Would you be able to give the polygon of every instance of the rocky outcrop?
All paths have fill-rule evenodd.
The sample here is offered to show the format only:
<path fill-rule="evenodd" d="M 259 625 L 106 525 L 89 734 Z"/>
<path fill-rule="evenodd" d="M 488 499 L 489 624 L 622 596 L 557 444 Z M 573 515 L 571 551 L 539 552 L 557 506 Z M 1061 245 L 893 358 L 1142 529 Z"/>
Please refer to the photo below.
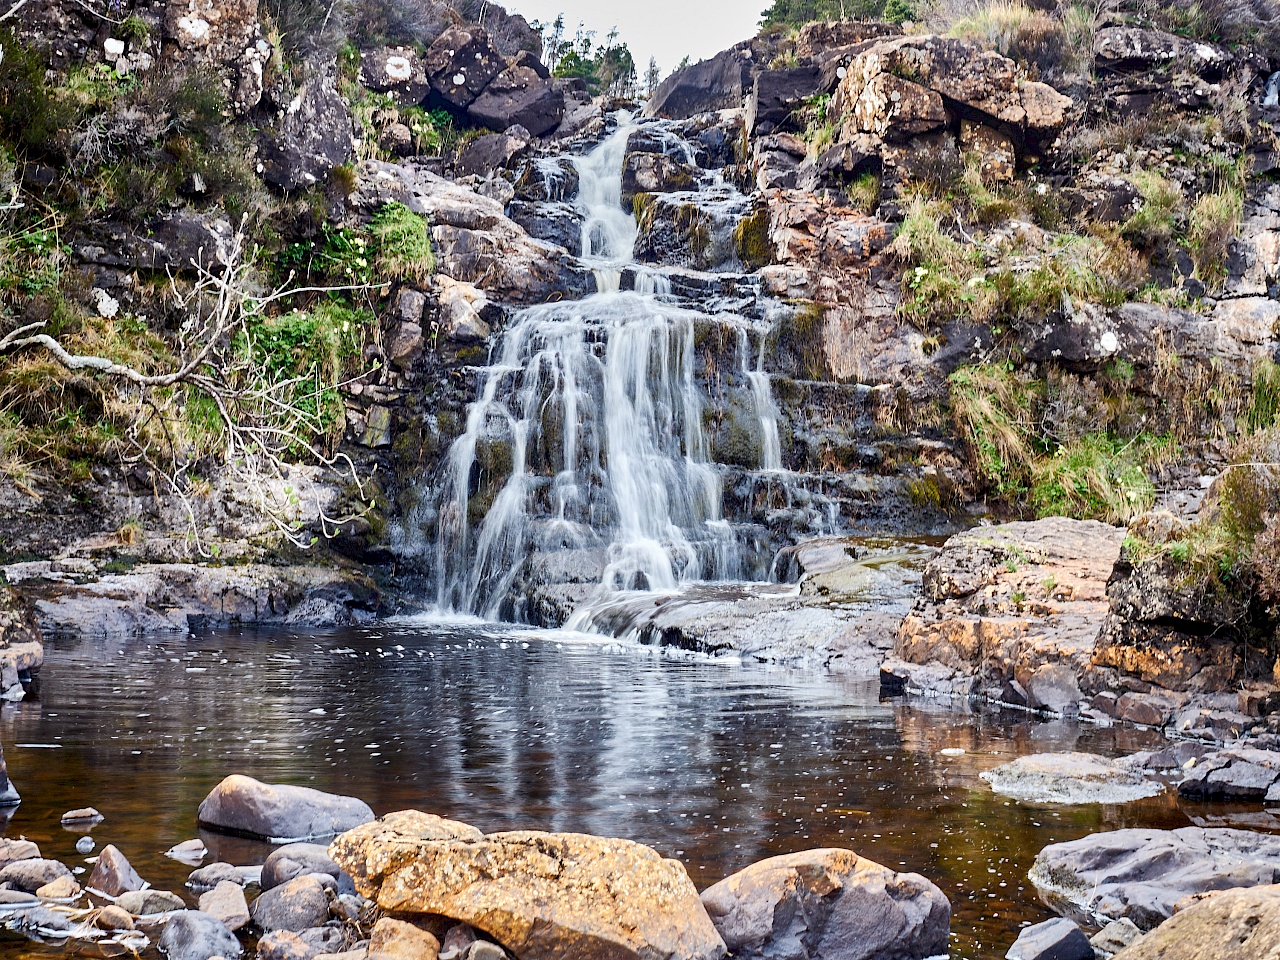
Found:
<path fill-rule="evenodd" d="M 11 701 L 23 699 L 26 685 L 30 684 L 33 672 L 37 671 L 43 662 L 43 646 L 41 633 L 35 612 L 27 601 L 7 585 L 5 576 L 0 575 L 0 699 Z M 17 799 L 6 775 L 2 753 L 0 756 L 0 805 Z"/>
<path fill-rule="evenodd" d="M 1268 885 L 1243 889 L 1222 891 L 1181 904 L 1177 913 L 1145 936 L 1116 955 L 1115 960 L 1250 960 L 1273 957 L 1280 948 L 1280 886 Z"/>
<path fill-rule="evenodd" d="M 677 72 L 665 79 L 652 94 L 646 104 L 644 111 L 645 117 L 660 117 L 668 119 L 686 119 L 699 114 L 742 107 L 747 93 L 751 88 L 752 66 L 754 62 L 749 50 L 735 47 Z"/>
<path fill-rule="evenodd" d="M 304 189 L 324 180 L 335 167 L 348 161 L 353 155 L 352 118 L 346 102 L 337 91 L 335 76 L 328 71 L 313 67 L 310 75 L 288 101 L 275 125 L 263 133 L 260 151 L 263 178 L 272 185 L 286 191 Z"/>
<path fill-rule="evenodd" d="M 1187 798 L 1237 801 L 1280 800 L 1280 786 L 1275 785 L 1280 779 L 1280 752 L 1244 746 L 1237 746 L 1200 757 L 1178 785 L 1179 795 Z"/>
<path fill-rule="evenodd" d="M 355 798 L 334 795 L 304 787 L 266 784 L 242 775 L 233 775 L 224 779 L 201 803 L 197 818 L 202 826 L 234 834 L 264 839 L 274 843 L 290 843 L 302 840 L 331 837 L 373 820 L 374 816 L 367 804 Z"/>
<path fill-rule="evenodd" d="M 924 572 L 923 597 L 900 625 L 893 658 L 885 664 L 886 681 L 922 691 L 963 695 L 978 694 L 993 700 L 1053 712 L 1075 711 L 1083 697 L 1101 622 L 1107 613 L 1106 583 L 1121 549 L 1125 531 L 1097 522 L 1052 518 L 974 530 L 951 538 Z"/>
<path fill-rule="evenodd" d="M 918 874 L 898 873 L 844 849 L 820 849 L 766 859 L 712 886 L 702 893 L 702 901 L 734 959 L 752 960 L 820 960 L 827 957 L 867 960 L 890 957 L 896 960 L 922 960 L 947 953 L 951 910 L 948 900 L 934 884 Z"/>
<path fill-rule="evenodd" d="M 418 812 L 405 810 L 336 838 L 329 853 L 355 880 L 358 889 L 385 910 L 403 914 L 435 914 L 465 922 L 486 933 L 525 960 L 580 960 L 608 956 L 626 956 L 644 960 L 719 960 L 726 951 L 682 865 L 636 843 L 574 834 L 548 834 L 529 831 L 484 835 L 471 826 Z"/>
<path fill-rule="evenodd" d="M 1043 899 L 1056 909 L 1086 918 L 1128 918 L 1145 931 L 1154 928 L 1172 915 L 1178 902 L 1189 895 L 1234 888 L 1271 885 L 1280 866 L 1280 838 L 1240 830 L 1187 827 L 1173 831 L 1130 829 L 1099 833 L 1078 840 L 1046 846 L 1037 856 L 1029 875 Z"/>
<path fill-rule="evenodd" d="M 1164 784 L 1145 777 L 1141 771 L 1123 763 L 1084 753 L 1062 753 L 1025 756 L 980 774 L 997 793 L 1025 802 L 1081 804 L 1090 803 L 1124 803 L 1158 795 L 1164 792 Z"/>

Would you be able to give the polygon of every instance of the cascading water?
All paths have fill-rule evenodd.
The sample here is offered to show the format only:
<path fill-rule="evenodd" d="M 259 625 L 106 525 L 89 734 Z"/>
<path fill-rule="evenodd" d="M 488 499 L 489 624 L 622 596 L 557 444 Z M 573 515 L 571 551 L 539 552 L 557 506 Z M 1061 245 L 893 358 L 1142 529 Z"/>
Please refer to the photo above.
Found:
<path fill-rule="evenodd" d="M 499 617 L 527 557 L 536 552 L 595 550 L 603 556 L 602 591 L 671 590 L 690 581 L 740 579 L 747 572 L 735 528 L 721 516 L 722 476 L 710 457 L 704 422 L 706 406 L 696 367 L 698 330 L 711 323 L 738 329 L 744 377 L 750 384 L 762 435 L 760 470 L 782 470 L 776 409 L 763 365 L 763 331 L 759 358 L 752 370 L 748 321 L 732 316 L 710 317 L 674 304 L 666 276 L 632 261 L 638 224 L 622 205 L 622 168 L 632 127 L 624 116 L 618 130 L 587 156 L 575 159 L 580 182 L 575 207 L 583 223 L 581 259 L 594 271 L 598 292 L 580 301 L 548 304 L 526 309 L 514 317 L 481 375 L 479 398 L 469 407 L 466 430 L 450 449 L 437 538 L 438 602 L 443 609 Z M 634 276 L 633 291 L 622 291 L 624 271 Z"/>

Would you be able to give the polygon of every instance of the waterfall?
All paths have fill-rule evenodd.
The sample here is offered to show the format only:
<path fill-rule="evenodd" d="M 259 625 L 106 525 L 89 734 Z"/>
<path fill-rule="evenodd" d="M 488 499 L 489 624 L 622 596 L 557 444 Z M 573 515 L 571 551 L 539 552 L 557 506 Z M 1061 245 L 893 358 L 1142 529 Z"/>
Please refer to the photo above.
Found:
<path fill-rule="evenodd" d="M 743 551 L 734 528 L 722 515 L 722 471 L 711 458 L 704 420 L 707 412 L 698 363 L 698 331 L 711 323 L 736 328 L 742 344 L 742 372 L 750 387 L 761 426 L 761 470 L 782 470 L 777 411 L 763 366 L 764 338 L 753 366 L 745 319 L 709 316 L 677 305 L 662 269 L 635 264 L 636 221 L 622 205 L 622 167 L 633 126 L 624 114 L 618 129 L 587 156 L 575 158 L 580 186 L 574 205 L 584 225 L 581 258 L 594 271 L 598 292 L 581 300 L 534 306 L 514 315 L 481 372 L 478 396 L 468 409 L 466 429 L 449 450 L 438 518 L 436 550 L 440 607 L 498 618 L 529 556 L 565 551 L 595 551 L 603 560 L 602 591 L 669 591 L 692 581 L 741 579 L 744 575 Z M 633 291 L 621 290 L 624 272 L 634 274 Z"/>

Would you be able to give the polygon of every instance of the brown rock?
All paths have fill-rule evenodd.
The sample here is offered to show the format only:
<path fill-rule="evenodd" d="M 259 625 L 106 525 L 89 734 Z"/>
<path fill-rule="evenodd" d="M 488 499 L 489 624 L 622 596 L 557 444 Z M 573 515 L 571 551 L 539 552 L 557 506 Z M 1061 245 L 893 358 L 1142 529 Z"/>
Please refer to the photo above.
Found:
<path fill-rule="evenodd" d="M 61 816 L 61 823 L 71 823 L 103 819 L 101 814 L 95 808 L 89 807 L 68 811 Z"/>
<path fill-rule="evenodd" d="M 113 898 L 118 897 L 127 892 L 143 890 L 146 884 L 129 863 L 127 859 L 114 845 L 108 845 L 101 851 L 86 885 L 89 889 Z"/>
<path fill-rule="evenodd" d="M 277 931 L 266 934 L 259 940 L 257 956 L 258 960 L 311 960 L 316 955 L 308 943 L 295 933 L 284 931 Z"/>
<path fill-rule="evenodd" d="M 1008 137 L 989 127 L 966 120 L 961 121 L 961 152 L 975 155 L 979 161 L 979 171 L 984 180 L 990 182 L 1005 182 L 1013 180 L 1016 172 L 1016 150 L 1013 143 Z"/>
<path fill-rule="evenodd" d="M 569 960 L 617 956 L 648 960 L 718 960 L 726 953 L 682 865 L 634 842 L 573 834 L 550 834 L 528 831 L 482 835 L 474 827 L 415 811 L 404 811 L 346 833 L 333 842 L 329 853 L 355 880 L 358 889 L 388 912 L 437 914 L 472 925 L 502 943 L 523 960 Z"/>
<path fill-rule="evenodd" d="M 8 864 L 15 861 L 40 858 L 40 850 L 36 844 L 27 840 L 4 838 L 0 838 L 0 865 Z"/>
<path fill-rule="evenodd" d="M 888 956 L 905 960 L 943 955 L 948 950 L 950 903 L 937 887 L 919 874 L 900 874 L 844 849 L 818 849 L 764 860 L 712 886 L 701 895 L 703 903 L 735 960 L 769 960 L 783 956 L 800 960 L 840 957 L 844 960 L 868 960 Z"/>
<path fill-rule="evenodd" d="M 111 931 L 122 931 L 133 930 L 135 926 L 133 919 L 128 912 L 116 905 L 108 905 L 100 910 L 93 922 L 99 929 Z"/>
<path fill-rule="evenodd" d="M 383 918 L 376 923 L 372 929 L 369 947 L 370 953 L 382 953 L 396 960 L 437 960 L 440 950 L 440 943 L 432 934 L 407 922 L 390 918 Z"/>
<path fill-rule="evenodd" d="M 220 881 L 214 889 L 203 894 L 199 901 L 199 910 L 215 917 L 226 925 L 233 932 L 249 923 L 251 916 L 243 889 L 240 884 L 230 881 Z"/>
<path fill-rule="evenodd" d="M 1178 911 L 1168 920 L 1116 955 L 1114 960 L 1271 960 L 1280 955 L 1280 885 L 1221 891 L 1185 906 L 1180 902 Z"/>
<path fill-rule="evenodd" d="M 53 899 L 57 900 L 74 898 L 82 892 L 79 885 L 69 874 L 58 878 L 36 890 L 36 895 L 43 899 Z"/>

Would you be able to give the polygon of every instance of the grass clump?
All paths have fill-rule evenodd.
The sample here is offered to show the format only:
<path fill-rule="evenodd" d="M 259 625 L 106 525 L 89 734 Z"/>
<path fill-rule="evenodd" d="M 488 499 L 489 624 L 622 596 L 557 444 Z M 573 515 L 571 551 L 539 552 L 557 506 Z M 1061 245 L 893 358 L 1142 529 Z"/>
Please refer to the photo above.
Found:
<path fill-rule="evenodd" d="M 881 179 L 877 174 L 869 172 L 856 177 L 847 188 L 847 192 L 851 205 L 860 212 L 869 215 L 874 214 L 880 205 L 882 188 Z"/>
<path fill-rule="evenodd" d="M 1174 236 L 1176 219 L 1183 205 L 1183 196 L 1179 186 L 1155 172 L 1145 170 L 1136 172 L 1129 178 L 1142 196 L 1142 205 L 1125 223 L 1120 230 L 1123 237 L 1141 248 L 1151 250 L 1167 243 Z"/>
<path fill-rule="evenodd" d="M 1243 215 L 1243 190 L 1232 184 L 1201 196 L 1191 211 L 1188 233 L 1188 244 L 1198 277 L 1211 288 L 1219 287 L 1226 277 L 1226 261 L 1230 242 L 1238 231 Z"/>
<path fill-rule="evenodd" d="M 370 230 L 376 246 L 376 268 L 380 277 L 389 277 L 401 280 L 424 281 L 435 271 L 435 261 L 428 222 L 400 203 L 387 203 L 374 217 Z"/>
<path fill-rule="evenodd" d="M 1020 0 L 994 0 L 976 8 L 953 23 L 949 31 L 950 36 L 982 43 L 1043 75 L 1062 69 L 1069 49 L 1068 38 L 1062 24 L 1048 13 L 1032 9 Z"/>
<path fill-rule="evenodd" d="M 1155 500 L 1155 488 L 1144 467 L 1144 448 L 1150 443 L 1144 436 L 1127 442 L 1103 434 L 1090 434 L 1061 446 L 1054 454 L 1036 459 L 1032 467 L 1031 504 L 1041 516 L 1089 517 L 1111 523 L 1125 523 L 1150 509 Z"/>
<path fill-rule="evenodd" d="M 969 452 L 979 483 L 983 488 L 1005 497 L 1024 492 L 1031 477 L 1031 465 L 1035 455 L 1034 442 L 1037 403 L 1040 395 L 1040 385 L 1008 362 L 982 364 L 960 367 L 949 376 L 949 396 L 952 419 Z"/>

